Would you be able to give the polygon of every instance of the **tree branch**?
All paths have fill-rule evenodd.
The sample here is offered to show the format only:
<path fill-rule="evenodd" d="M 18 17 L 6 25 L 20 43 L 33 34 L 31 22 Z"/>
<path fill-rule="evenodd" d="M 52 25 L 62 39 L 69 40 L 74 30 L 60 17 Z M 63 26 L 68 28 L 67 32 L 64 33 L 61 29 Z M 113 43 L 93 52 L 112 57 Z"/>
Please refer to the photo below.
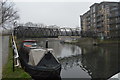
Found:
<path fill-rule="evenodd" d="M 0 24 L 2 24 L 6 22 L 7 21 L 11 22 L 19 18 L 19 16 L 17 14 L 18 10 L 17 12 L 14 8 L 14 6 L 12 2 L 8 4 L 7 2 L 8 0 L 3 1 L 5 2 L 1 2 L 2 4 L 2 22 L 0 22 Z"/>

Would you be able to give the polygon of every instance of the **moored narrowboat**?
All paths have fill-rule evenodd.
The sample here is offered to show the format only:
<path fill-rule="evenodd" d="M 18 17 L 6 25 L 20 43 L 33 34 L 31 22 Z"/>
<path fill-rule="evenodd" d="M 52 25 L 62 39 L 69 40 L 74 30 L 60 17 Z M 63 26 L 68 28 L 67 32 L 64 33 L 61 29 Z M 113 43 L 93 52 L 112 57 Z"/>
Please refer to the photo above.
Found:
<path fill-rule="evenodd" d="M 21 47 L 19 51 L 19 57 L 22 68 L 33 78 L 35 79 L 46 78 L 44 79 L 49 78 L 59 78 L 60 80 L 61 65 L 58 60 L 55 56 L 55 54 L 53 50 L 54 49 L 46 48 L 45 49 L 37 46 L 37 42 L 34 40 L 26 40 L 22 42 Z"/>

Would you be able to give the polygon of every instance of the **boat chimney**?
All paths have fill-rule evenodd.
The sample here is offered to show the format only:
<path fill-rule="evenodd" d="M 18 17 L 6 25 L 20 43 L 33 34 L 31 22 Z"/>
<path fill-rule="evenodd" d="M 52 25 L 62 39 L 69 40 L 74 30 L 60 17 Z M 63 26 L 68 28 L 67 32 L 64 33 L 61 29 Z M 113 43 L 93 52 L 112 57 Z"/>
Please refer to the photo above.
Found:
<path fill-rule="evenodd" d="M 46 40 L 46 48 L 48 48 L 48 40 Z"/>

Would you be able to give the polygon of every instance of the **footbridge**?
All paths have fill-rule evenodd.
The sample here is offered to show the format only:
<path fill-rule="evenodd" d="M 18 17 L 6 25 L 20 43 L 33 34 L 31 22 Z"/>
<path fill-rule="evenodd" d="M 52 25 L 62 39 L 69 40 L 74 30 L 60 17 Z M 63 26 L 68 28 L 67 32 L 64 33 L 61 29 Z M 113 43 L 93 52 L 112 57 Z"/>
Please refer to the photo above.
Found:
<path fill-rule="evenodd" d="M 22 26 L 18 26 L 14 28 L 14 35 L 18 38 L 54 38 L 60 36 L 80 36 L 80 29 L 78 28 L 66 28 L 52 27 L 36 27 Z"/>

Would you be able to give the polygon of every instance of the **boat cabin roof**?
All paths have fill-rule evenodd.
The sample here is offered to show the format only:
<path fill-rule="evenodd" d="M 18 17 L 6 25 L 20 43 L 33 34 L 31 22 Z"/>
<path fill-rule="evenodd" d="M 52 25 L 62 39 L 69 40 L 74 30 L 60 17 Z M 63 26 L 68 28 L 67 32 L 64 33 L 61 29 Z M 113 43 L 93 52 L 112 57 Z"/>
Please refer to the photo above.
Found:
<path fill-rule="evenodd" d="M 25 40 L 22 42 L 38 42 L 35 40 Z"/>
<path fill-rule="evenodd" d="M 53 49 L 47 49 L 47 50 L 40 48 L 36 49 L 31 49 L 29 55 L 29 60 L 28 64 L 31 65 L 32 65 L 34 66 L 38 64 L 45 55 L 46 54 L 50 51 L 53 56 L 56 54 L 54 53 Z"/>

